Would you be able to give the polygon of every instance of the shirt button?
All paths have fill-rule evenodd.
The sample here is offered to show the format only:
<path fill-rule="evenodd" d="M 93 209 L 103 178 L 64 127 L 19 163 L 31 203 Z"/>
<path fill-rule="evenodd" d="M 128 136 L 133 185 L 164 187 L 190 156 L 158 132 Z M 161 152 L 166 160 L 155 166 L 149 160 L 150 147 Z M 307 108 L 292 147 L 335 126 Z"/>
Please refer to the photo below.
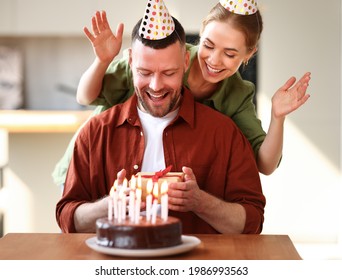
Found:
<path fill-rule="evenodd" d="M 143 132 L 141 130 L 140 135 L 143 136 Z"/>
<path fill-rule="evenodd" d="M 134 165 L 133 167 L 136 171 L 139 167 L 138 165 Z"/>

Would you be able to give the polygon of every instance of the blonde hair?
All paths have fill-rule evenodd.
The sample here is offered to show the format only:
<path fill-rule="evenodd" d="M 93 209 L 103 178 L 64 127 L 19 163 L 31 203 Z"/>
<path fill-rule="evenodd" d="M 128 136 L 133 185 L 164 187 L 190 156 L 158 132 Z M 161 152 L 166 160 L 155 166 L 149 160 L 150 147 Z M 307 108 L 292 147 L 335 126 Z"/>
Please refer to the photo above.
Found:
<path fill-rule="evenodd" d="M 246 46 L 248 50 L 252 51 L 256 48 L 262 32 L 263 28 L 263 24 L 261 15 L 258 10 L 255 14 L 249 15 L 243 15 L 232 13 L 227 10 L 219 3 L 213 7 L 205 19 L 203 20 L 201 29 L 200 34 L 201 35 L 206 27 L 209 23 L 215 21 L 228 23 L 238 30 L 244 34 Z"/>

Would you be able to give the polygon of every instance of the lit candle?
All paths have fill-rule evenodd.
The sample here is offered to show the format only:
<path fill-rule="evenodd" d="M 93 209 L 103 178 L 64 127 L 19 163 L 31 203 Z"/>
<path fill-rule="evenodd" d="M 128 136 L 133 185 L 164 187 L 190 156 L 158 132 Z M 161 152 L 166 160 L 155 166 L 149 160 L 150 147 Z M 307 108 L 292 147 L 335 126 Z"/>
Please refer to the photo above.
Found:
<path fill-rule="evenodd" d="M 136 196 L 135 213 L 135 223 L 138 224 L 140 220 L 140 209 L 141 205 L 142 187 L 142 181 L 140 173 L 138 176 L 137 183 Z"/>
<path fill-rule="evenodd" d="M 138 224 L 140 220 L 140 213 L 141 199 L 142 189 L 138 187 L 136 190 L 136 194 L 135 211 L 135 216 L 134 220 L 136 224 Z"/>
<path fill-rule="evenodd" d="M 136 179 L 134 175 L 133 174 L 130 181 L 130 185 L 129 202 L 129 216 L 132 222 L 133 220 L 134 222 L 135 217 L 134 213 L 135 209 L 135 201 L 136 183 Z"/>
<path fill-rule="evenodd" d="M 121 188 L 118 195 L 118 205 L 117 203 L 118 207 L 118 223 L 121 223 L 122 219 L 122 207 L 123 193 Z"/>
<path fill-rule="evenodd" d="M 149 221 L 150 221 L 151 217 L 152 201 L 152 195 L 153 183 L 152 179 L 149 179 L 147 183 L 146 190 L 146 220 Z"/>
<path fill-rule="evenodd" d="M 168 193 L 167 195 L 168 189 L 168 185 L 166 180 L 164 180 L 161 186 L 161 217 L 163 221 L 167 221 L 168 217 Z"/>
<path fill-rule="evenodd" d="M 158 189 L 159 187 L 157 181 L 154 185 L 153 190 L 153 197 L 152 214 L 152 224 L 155 224 L 156 222 L 157 213 L 158 207 Z"/>
<path fill-rule="evenodd" d="M 114 215 L 114 219 L 118 219 L 118 184 L 117 180 L 115 180 L 112 188 L 113 190 L 113 201 Z"/>
<path fill-rule="evenodd" d="M 126 218 L 126 204 L 127 206 L 126 198 L 126 194 L 128 183 L 127 179 L 125 178 L 123 182 L 122 191 L 123 195 L 122 196 L 122 220 L 125 220 Z"/>
<path fill-rule="evenodd" d="M 141 189 L 142 187 L 142 179 L 140 173 L 138 176 L 137 183 L 137 187 Z"/>
<path fill-rule="evenodd" d="M 113 199 L 114 187 L 112 187 L 110 191 L 108 202 L 108 220 L 111 221 L 112 221 L 113 217 Z"/>

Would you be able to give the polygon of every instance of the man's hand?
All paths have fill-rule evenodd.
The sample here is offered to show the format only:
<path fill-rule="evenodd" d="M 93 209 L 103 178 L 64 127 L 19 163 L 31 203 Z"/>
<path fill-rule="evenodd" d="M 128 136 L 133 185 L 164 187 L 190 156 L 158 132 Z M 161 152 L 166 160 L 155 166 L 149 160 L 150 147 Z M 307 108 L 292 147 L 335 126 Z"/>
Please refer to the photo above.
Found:
<path fill-rule="evenodd" d="M 196 178 L 191 168 L 183 167 L 182 170 L 185 174 L 185 182 L 170 183 L 168 191 L 169 201 L 169 209 L 171 210 L 183 212 L 191 211 L 195 212 L 201 207 L 201 203 L 202 192 L 199 187 L 197 183 Z"/>

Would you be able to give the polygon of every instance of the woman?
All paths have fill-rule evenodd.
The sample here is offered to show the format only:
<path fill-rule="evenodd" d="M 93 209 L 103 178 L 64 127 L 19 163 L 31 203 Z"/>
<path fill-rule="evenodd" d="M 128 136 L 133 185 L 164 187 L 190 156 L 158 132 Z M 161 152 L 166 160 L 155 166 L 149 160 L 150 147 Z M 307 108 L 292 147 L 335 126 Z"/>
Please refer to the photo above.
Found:
<path fill-rule="evenodd" d="M 252 100 L 255 92 L 253 84 L 243 80 L 238 72 L 240 66 L 247 63 L 257 50 L 257 45 L 263 28 L 261 15 L 258 10 L 249 16 L 230 12 L 223 6 L 226 1 L 222 1 L 214 7 L 202 24 L 200 44 L 196 46 L 188 45 L 187 48 L 190 53 L 190 66 L 184 77 L 184 83 L 193 93 L 197 100 L 208 105 L 232 118 L 245 135 L 253 147 L 259 171 L 266 175 L 271 174 L 277 167 L 281 159 L 283 140 L 283 127 L 286 115 L 295 110 L 307 101 L 309 96 L 306 92 L 310 78 L 310 73 L 306 73 L 295 85 L 295 77 L 290 78 L 274 95 L 272 99 L 272 117 L 267 135 L 262 129 L 260 120 L 257 118 Z M 127 55 L 117 61 L 112 62 L 119 52 L 122 44 L 123 24 L 119 24 L 114 36 L 109 26 L 105 12 L 97 12 L 92 19 L 93 34 L 85 27 L 84 32 L 92 44 L 96 55 L 95 60 L 81 78 L 77 93 L 77 101 L 84 105 L 102 105 L 106 108 L 122 102 L 131 96 L 134 90 Z"/>

